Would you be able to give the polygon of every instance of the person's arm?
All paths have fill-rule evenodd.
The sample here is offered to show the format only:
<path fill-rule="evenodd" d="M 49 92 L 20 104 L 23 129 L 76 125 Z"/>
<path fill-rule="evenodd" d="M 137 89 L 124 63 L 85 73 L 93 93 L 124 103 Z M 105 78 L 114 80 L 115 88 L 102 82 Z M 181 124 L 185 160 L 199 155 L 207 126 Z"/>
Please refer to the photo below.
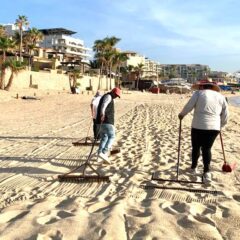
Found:
<path fill-rule="evenodd" d="M 228 104 L 227 103 L 225 98 L 224 97 L 223 103 L 221 115 L 220 114 L 221 120 L 221 128 L 223 128 L 227 123 L 229 116 Z"/>
<path fill-rule="evenodd" d="M 188 102 L 184 107 L 181 112 L 180 112 L 178 116 L 181 121 L 184 117 L 185 116 L 190 112 L 192 111 L 196 104 L 199 96 L 199 92 L 198 91 L 194 92 L 194 93 Z"/>
<path fill-rule="evenodd" d="M 106 96 L 105 94 L 103 101 L 100 112 L 101 117 L 101 121 L 104 121 L 105 117 L 105 111 L 108 105 L 111 101 L 112 99 L 110 95 L 108 93 Z"/>

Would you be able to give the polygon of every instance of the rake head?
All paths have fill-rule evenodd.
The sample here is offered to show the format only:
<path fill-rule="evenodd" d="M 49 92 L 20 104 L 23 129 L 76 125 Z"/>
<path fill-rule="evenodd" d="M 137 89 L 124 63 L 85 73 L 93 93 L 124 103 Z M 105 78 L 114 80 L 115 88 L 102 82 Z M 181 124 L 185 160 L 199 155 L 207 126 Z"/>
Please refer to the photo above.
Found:
<path fill-rule="evenodd" d="M 110 180 L 109 176 L 105 176 L 91 175 L 58 175 L 58 180 L 61 182 L 73 182 L 77 183 L 84 182 L 110 182 Z"/>
<path fill-rule="evenodd" d="M 94 142 L 94 139 L 89 137 L 85 137 L 87 138 L 84 138 L 75 142 L 73 142 L 71 143 L 75 146 L 92 146 Z M 95 144 L 99 144 L 99 142 L 95 142 Z"/>
<path fill-rule="evenodd" d="M 111 156 L 112 155 L 119 153 L 121 150 L 120 148 L 116 148 L 110 151 Z"/>

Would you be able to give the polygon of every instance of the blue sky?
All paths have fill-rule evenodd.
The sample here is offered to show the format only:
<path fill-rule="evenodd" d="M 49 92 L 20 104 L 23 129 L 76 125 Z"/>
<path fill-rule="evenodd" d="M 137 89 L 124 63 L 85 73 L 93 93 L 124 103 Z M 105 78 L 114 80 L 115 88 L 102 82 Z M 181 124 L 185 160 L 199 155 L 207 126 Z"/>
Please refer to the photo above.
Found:
<path fill-rule="evenodd" d="M 151 59 L 159 62 L 163 64 L 192 64 L 196 63 L 209 65 L 213 70 L 232 72 L 240 70 L 240 18 L 239 14 L 240 4 L 240 0 L 123 0 L 67 0 L 24 0 L 4 1 L 2 0 L 0 12 L 0 23 L 14 23 L 18 15 L 23 15 L 27 16 L 30 23 L 30 27 L 43 28 L 49 28 L 62 27 L 78 32 L 74 36 L 82 39 L 87 47 L 92 47 L 95 40 L 103 38 L 107 36 L 115 36 L 122 39 L 117 46 L 123 50 L 130 50 L 135 51 Z"/>

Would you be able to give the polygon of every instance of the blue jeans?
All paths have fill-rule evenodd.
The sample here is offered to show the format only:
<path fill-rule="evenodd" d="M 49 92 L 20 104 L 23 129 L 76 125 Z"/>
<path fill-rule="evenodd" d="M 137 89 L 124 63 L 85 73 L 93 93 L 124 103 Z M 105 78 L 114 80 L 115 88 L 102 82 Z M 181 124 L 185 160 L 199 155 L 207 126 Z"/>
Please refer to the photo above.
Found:
<path fill-rule="evenodd" d="M 101 138 L 99 147 L 98 152 L 99 153 L 107 153 L 110 149 L 112 145 L 115 138 L 115 129 L 113 125 L 111 124 L 103 124 L 101 125 L 100 134 L 100 138 Z"/>

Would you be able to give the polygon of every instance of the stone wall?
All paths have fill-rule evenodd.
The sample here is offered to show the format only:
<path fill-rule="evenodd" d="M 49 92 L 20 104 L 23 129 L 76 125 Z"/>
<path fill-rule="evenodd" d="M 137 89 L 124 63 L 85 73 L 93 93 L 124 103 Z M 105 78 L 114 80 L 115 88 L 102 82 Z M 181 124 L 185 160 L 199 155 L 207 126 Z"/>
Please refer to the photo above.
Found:
<path fill-rule="evenodd" d="M 47 72 L 40 71 L 40 72 L 29 71 L 25 70 L 14 76 L 13 84 L 11 89 L 32 88 L 36 88 L 42 90 L 70 90 L 69 79 L 68 75 L 64 74 L 60 74 L 55 71 Z M 85 91 L 90 90 L 95 91 L 98 89 L 99 81 L 99 77 L 97 76 L 83 75 L 78 81 L 80 84 L 80 91 Z M 113 78 L 110 85 L 110 78 L 106 79 L 106 77 L 102 77 L 100 83 L 101 83 L 100 90 L 108 90 L 111 88 L 115 87 L 115 82 Z M 6 76 L 6 80 L 10 77 L 10 72 L 8 71 Z"/>

